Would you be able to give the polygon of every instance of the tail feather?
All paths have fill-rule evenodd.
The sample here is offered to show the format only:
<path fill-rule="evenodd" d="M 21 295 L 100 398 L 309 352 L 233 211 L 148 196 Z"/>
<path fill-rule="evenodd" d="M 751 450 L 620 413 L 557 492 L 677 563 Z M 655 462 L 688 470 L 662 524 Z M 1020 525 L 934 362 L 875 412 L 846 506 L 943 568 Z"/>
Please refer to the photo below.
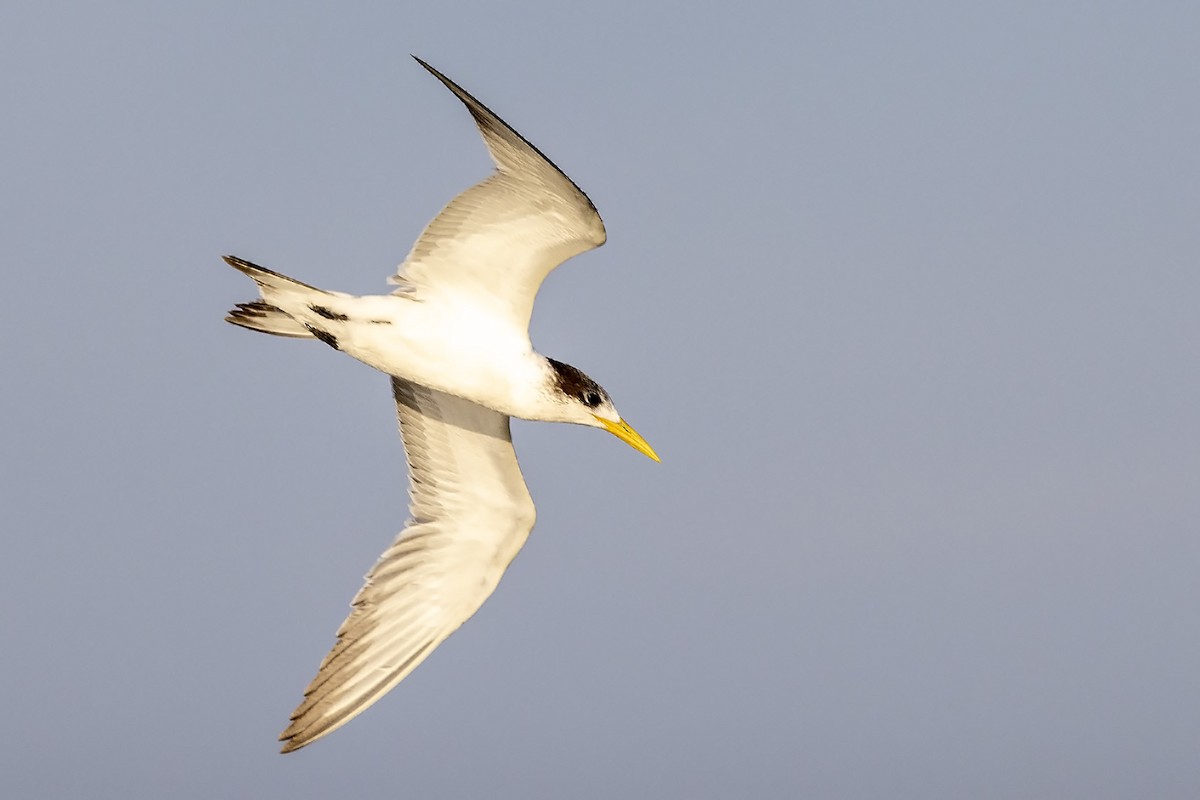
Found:
<path fill-rule="evenodd" d="M 321 294 L 327 294 L 324 291 L 289 277 L 231 255 L 223 256 L 226 263 L 250 277 L 264 290 L 289 291 L 305 290 Z"/>
<path fill-rule="evenodd" d="M 293 306 L 297 300 L 308 305 L 313 297 L 328 295 L 324 291 L 234 256 L 225 256 L 224 261 L 253 279 L 258 286 L 263 299 L 237 305 L 225 318 L 228 322 L 246 328 L 274 335 L 299 338 L 314 338 L 311 329 L 284 310 L 281 305 Z"/>
<path fill-rule="evenodd" d="M 299 338 L 314 338 L 311 330 L 280 309 L 262 301 L 255 301 L 248 303 L 241 303 L 225 317 L 226 321 L 245 328 L 274 335 Z"/>

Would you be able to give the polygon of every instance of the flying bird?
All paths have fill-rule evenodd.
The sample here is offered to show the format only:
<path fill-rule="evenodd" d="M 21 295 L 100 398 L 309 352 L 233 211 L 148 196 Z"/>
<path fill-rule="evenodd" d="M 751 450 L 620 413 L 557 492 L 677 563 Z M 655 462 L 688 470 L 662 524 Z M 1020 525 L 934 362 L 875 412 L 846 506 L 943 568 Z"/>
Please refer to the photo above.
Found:
<path fill-rule="evenodd" d="M 510 418 L 582 424 L 606 430 L 657 462 L 659 458 L 647 442 L 622 419 L 606 390 L 579 369 L 536 353 L 527 331 L 536 295 L 545 277 L 563 261 L 605 243 L 605 226 L 588 196 L 532 144 L 450 79 L 419 58 L 415 59 L 467 106 L 497 167 L 491 176 L 458 195 L 428 224 L 390 282 L 398 287 L 388 295 L 360 296 L 322 290 L 231 255 L 224 260 L 256 282 L 261 298 L 238 305 L 225 319 L 235 325 L 278 336 L 314 339 L 389 375 L 410 473 L 410 520 L 368 574 L 335 641 L 280 737 L 285 754 L 337 730 L 388 692 L 480 608 L 530 534 L 536 511 L 519 467 L 510 436 Z"/>

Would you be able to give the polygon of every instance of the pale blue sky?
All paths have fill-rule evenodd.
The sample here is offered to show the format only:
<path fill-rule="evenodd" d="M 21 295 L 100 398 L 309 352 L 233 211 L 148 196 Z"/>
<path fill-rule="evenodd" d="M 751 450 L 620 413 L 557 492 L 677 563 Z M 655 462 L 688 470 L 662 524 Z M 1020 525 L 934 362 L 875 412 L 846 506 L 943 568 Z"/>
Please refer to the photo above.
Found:
<path fill-rule="evenodd" d="M 7 2 L 0 11 L 0 234 L 4 256 L 2 479 L 0 780 L 8 797 L 468 797 L 1193 798 L 1200 795 L 1200 368 L 1200 56 L 1200 9 L 1172 3 L 749 3 L 702 9 L 650 3 L 114 3 Z M 253 287 L 219 260 L 231 252 L 334 290 L 376 292 L 439 206 L 490 168 L 467 113 L 408 53 L 424 56 L 514 124 L 588 192 L 607 222 L 610 243 L 550 277 L 532 321 L 535 345 L 593 374 L 664 458 L 659 466 L 596 430 L 517 423 L 514 438 L 540 517 L 532 538 L 485 609 L 384 700 L 330 738 L 285 758 L 275 742 L 370 565 L 404 522 L 406 482 L 386 378 L 322 347 L 251 334 L 220 321 Z"/>

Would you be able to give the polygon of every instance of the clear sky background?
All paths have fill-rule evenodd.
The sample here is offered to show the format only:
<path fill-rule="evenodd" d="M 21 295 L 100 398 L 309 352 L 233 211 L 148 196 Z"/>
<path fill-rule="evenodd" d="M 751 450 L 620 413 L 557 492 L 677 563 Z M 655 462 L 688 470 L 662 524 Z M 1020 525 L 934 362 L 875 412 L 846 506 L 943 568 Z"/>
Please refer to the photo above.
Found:
<path fill-rule="evenodd" d="M 646 3 L 9 3 L 0 8 L 0 246 L 3 252 L 0 594 L 0 787 L 6 797 L 477 797 L 1196 798 L 1200 790 L 1200 6 L 1184 3 L 736 3 L 705 7 Z M 404 522 L 407 486 L 387 379 L 319 345 L 255 335 L 221 321 L 254 287 L 219 260 L 230 252 L 331 289 L 376 293 L 434 212 L 491 168 L 466 111 L 407 55 L 418 53 L 474 93 L 545 151 L 588 192 L 607 222 L 610 242 L 549 277 L 532 321 L 536 346 L 593 374 L 664 458 L 658 466 L 598 430 L 518 422 L 513 435 L 540 517 L 532 538 L 484 609 L 389 696 L 330 738 L 285 758 L 274 741 L 329 646 L 363 575 Z"/>

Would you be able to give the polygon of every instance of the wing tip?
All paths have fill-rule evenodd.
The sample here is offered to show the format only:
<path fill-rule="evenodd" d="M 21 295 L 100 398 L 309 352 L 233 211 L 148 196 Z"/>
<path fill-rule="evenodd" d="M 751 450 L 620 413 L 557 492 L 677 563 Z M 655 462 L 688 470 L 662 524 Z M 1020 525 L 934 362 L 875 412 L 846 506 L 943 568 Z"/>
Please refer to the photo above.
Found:
<path fill-rule="evenodd" d="M 328 731 L 320 728 L 314 733 L 310 730 L 301 729 L 300 716 L 293 716 L 289 721 L 288 726 L 279 734 L 278 741 L 282 743 L 280 753 L 285 754 L 297 751 L 319 738 Z"/>
<path fill-rule="evenodd" d="M 452 81 L 428 62 L 419 56 L 410 53 L 410 56 L 419 64 L 429 72 L 457 93 L 462 90 Z"/>

